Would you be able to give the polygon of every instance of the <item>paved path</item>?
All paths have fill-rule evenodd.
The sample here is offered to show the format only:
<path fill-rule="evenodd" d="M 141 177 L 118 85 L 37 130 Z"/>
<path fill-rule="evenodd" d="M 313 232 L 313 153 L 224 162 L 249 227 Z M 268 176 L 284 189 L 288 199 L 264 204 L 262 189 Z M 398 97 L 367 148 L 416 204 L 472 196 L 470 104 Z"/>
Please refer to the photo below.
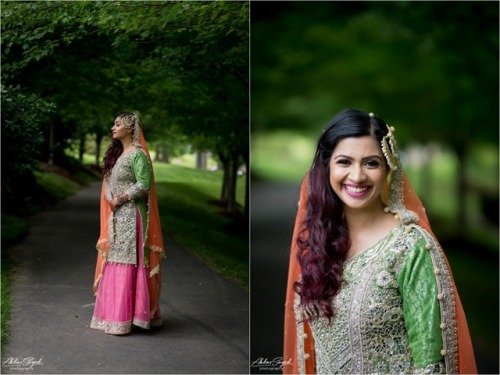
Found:
<path fill-rule="evenodd" d="M 299 193 L 299 184 L 260 183 L 252 181 L 251 239 L 251 368 L 251 373 L 264 374 L 262 373 L 281 374 L 280 360 L 273 361 L 283 355 L 283 336 L 284 308 L 291 239 Z M 272 363 L 266 366 L 266 360 Z"/>
<path fill-rule="evenodd" d="M 95 183 L 51 209 L 32 218 L 30 235 L 12 251 L 17 266 L 13 275 L 12 302 L 9 343 L 3 347 L 2 373 L 53 373 L 76 374 L 107 373 L 249 373 L 249 295 L 247 291 L 225 280 L 165 236 L 167 257 L 163 262 L 162 293 L 160 303 L 165 326 L 146 332 L 134 332 L 127 336 L 114 336 L 89 328 L 94 305 L 92 286 L 96 256 L 95 246 L 99 229 L 99 211 L 98 202 L 100 183 Z M 24 364 L 17 369 L 9 364 L 16 360 L 21 361 L 28 358 L 41 362 L 28 370 Z"/>

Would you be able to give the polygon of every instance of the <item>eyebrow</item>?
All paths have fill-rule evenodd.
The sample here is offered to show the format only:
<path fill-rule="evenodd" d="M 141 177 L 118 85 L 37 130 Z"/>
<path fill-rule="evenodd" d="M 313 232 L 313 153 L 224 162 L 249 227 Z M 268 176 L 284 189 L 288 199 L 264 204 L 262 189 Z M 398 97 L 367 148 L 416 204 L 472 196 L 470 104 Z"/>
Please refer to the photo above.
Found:
<path fill-rule="evenodd" d="M 380 160 L 383 161 L 383 159 L 381 156 L 377 155 L 368 155 L 370 156 L 363 157 L 362 160 L 373 159 L 375 158 Z M 347 155 L 346 155 L 341 154 L 334 157 L 335 160 L 339 158 L 345 158 L 350 160 L 354 160 L 354 158 Z"/>

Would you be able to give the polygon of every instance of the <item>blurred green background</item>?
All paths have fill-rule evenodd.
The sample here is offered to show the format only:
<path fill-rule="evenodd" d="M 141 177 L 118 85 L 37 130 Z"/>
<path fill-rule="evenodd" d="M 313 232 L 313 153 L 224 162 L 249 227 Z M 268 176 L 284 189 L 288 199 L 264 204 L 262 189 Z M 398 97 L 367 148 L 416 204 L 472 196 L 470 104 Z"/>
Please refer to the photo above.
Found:
<path fill-rule="evenodd" d="M 499 291 L 498 287 L 499 87 L 499 2 L 454 1 L 340 2 L 295 2 L 251 2 L 251 156 L 252 190 L 280 186 L 284 189 L 298 185 L 311 163 L 318 137 L 331 118 L 345 108 L 355 108 L 374 113 L 395 128 L 405 167 L 415 188 L 425 205 L 432 225 L 450 261 L 472 332 L 480 372 L 498 373 Z M 271 301 L 256 301 L 252 303 L 252 352 L 259 353 L 259 337 L 266 339 L 256 323 L 263 314 L 255 307 L 264 304 L 269 310 Z M 276 249 L 256 248 L 261 233 L 252 226 L 252 276 L 260 266 L 259 251 L 269 257 Z M 252 217 L 258 214 L 264 201 L 252 193 Z M 271 307 L 283 311 L 284 295 Z M 252 289 L 252 298 L 259 296 L 259 287 L 256 283 Z M 289 224 L 295 217 L 282 218 L 281 226 Z M 281 254 L 279 260 L 280 268 L 285 263 Z M 281 320 L 275 323 L 281 328 Z"/>

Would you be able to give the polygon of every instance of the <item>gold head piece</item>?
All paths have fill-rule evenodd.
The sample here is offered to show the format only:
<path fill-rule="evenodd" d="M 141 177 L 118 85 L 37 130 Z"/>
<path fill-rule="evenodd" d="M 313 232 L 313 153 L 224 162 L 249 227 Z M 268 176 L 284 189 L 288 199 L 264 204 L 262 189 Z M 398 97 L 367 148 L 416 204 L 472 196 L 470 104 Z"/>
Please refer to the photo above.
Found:
<path fill-rule="evenodd" d="M 133 142 L 136 147 L 142 147 L 140 144 L 140 137 L 139 139 L 140 128 L 138 116 L 135 114 L 131 114 L 127 115 L 124 115 L 121 119 L 123 126 L 127 128 L 128 129 L 132 128 L 134 132 L 133 133 Z"/>
<path fill-rule="evenodd" d="M 386 124 L 388 131 L 387 135 L 382 138 L 381 145 L 382 151 L 391 170 L 397 170 L 400 163 L 399 160 L 399 154 L 394 134 L 395 129 Z"/>
<path fill-rule="evenodd" d="M 131 115 L 124 115 L 121 119 L 123 126 L 129 129 L 135 125 L 135 117 L 137 117 L 133 114 L 129 114 Z"/>

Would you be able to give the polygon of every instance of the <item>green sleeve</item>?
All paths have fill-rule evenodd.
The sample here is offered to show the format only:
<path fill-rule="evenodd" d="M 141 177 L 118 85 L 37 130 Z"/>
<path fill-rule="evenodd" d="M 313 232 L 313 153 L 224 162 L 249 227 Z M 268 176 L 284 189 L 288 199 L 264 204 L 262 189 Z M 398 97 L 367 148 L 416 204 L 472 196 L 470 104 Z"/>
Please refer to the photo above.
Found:
<path fill-rule="evenodd" d="M 134 173 L 136 179 L 136 183 L 129 188 L 126 192 L 127 196 L 130 200 L 139 198 L 145 196 L 148 192 L 151 186 L 151 169 L 147 155 L 143 152 L 139 150 L 134 156 L 132 160 L 131 166 Z"/>
<path fill-rule="evenodd" d="M 416 367 L 423 368 L 431 364 L 441 361 L 443 358 L 440 352 L 443 347 L 443 343 L 440 325 L 441 321 L 440 305 L 437 297 L 439 292 L 434 271 L 434 266 L 429 251 L 425 248 L 426 243 L 424 237 L 415 244 L 414 248 L 409 250 L 401 270 L 398 276 L 399 289 L 403 299 L 403 311 L 405 323 L 409 337 L 411 353 Z"/>

